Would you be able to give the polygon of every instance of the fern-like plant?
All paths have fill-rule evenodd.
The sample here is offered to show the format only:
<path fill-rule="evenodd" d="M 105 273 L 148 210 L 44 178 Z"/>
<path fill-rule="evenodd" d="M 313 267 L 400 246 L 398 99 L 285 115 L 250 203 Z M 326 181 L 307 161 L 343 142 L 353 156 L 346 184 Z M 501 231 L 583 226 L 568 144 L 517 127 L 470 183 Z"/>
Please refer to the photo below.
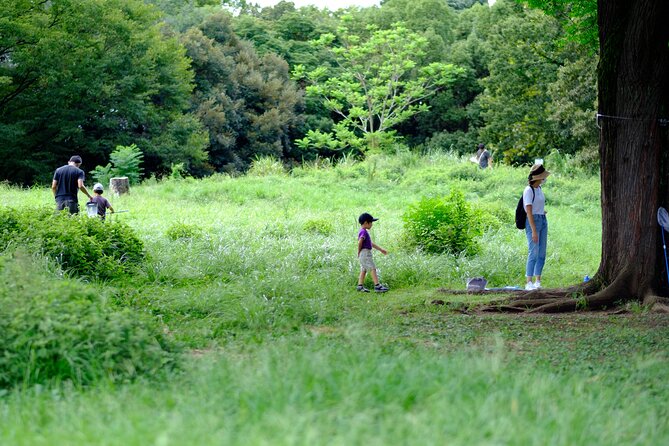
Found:
<path fill-rule="evenodd" d="M 90 172 L 95 180 L 103 184 L 108 184 L 110 178 L 123 176 L 128 177 L 130 184 L 138 184 L 144 169 L 140 165 L 143 159 L 143 154 L 136 144 L 132 144 L 128 146 L 117 146 L 110 156 L 111 163 L 109 163 L 105 166 L 98 166 Z"/>

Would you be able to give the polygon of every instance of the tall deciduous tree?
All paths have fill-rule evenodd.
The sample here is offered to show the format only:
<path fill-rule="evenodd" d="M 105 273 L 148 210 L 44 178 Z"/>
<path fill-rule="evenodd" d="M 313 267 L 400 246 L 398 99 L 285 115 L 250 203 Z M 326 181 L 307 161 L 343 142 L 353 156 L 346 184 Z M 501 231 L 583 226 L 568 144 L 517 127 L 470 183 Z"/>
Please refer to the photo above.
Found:
<path fill-rule="evenodd" d="M 593 1 L 573 1 L 587 17 L 597 17 L 600 58 L 598 70 L 598 86 L 600 138 L 602 227 L 602 256 L 600 266 L 595 278 L 580 288 L 588 295 L 584 301 L 589 308 L 602 308 L 629 299 L 644 300 L 648 303 L 667 304 L 667 299 L 656 297 L 667 293 L 667 273 L 661 245 L 661 231 L 656 218 L 658 207 L 669 205 L 669 28 L 666 21 L 669 16 L 669 3 L 664 0 L 598 0 L 595 11 Z M 538 306 L 535 311 L 562 311 L 575 309 L 578 301 L 555 292 L 556 299 L 533 299 L 515 303 L 515 307 Z M 553 6 L 565 1 L 546 1 L 534 0 L 533 4 Z"/>
<path fill-rule="evenodd" d="M 72 153 L 81 153 L 88 168 L 105 163 L 114 146 L 135 143 L 144 150 L 147 171 L 156 170 L 163 163 L 162 154 L 173 152 L 186 163 L 202 161 L 206 156 L 202 144 L 192 141 L 189 155 L 177 153 L 181 146 L 175 143 L 182 139 L 178 133 L 163 145 L 155 139 L 163 138 L 176 127 L 190 134 L 201 132 L 201 126 L 182 113 L 188 106 L 192 78 L 184 52 L 175 39 L 167 37 L 161 32 L 157 10 L 139 0 L 62 0 L 42 1 L 16 0 L 0 2 L 0 175 L 9 180 L 28 183 L 36 179 L 48 180 L 54 167 L 67 160 Z"/>
<path fill-rule="evenodd" d="M 500 1 L 493 9 L 499 20 L 491 26 L 489 43 L 493 51 L 488 64 L 489 76 L 481 81 L 486 90 L 477 98 L 485 123 L 480 133 L 483 140 L 493 142 L 495 147 L 508 163 L 525 163 L 538 156 L 544 155 L 552 148 L 562 149 L 563 145 L 550 120 L 547 105 L 552 101 L 548 87 L 556 81 L 558 69 L 565 61 L 565 55 L 561 53 L 557 43 L 562 34 L 562 29 L 557 20 L 540 11 L 515 4 L 510 1 Z"/>
<path fill-rule="evenodd" d="M 286 158 L 291 149 L 290 135 L 293 129 L 301 119 L 300 112 L 303 101 L 302 94 L 290 77 L 287 62 L 270 52 L 260 57 L 249 42 L 239 39 L 232 29 L 230 14 L 220 12 L 208 16 L 197 26 L 190 29 L 183 35 L 182 40 L 192 61 L 195 77 L 196 86 L 192 101 L 193 110 L 209 131 L 209 152 L 211 164 L 218 170 L 242 170 L 257 156 L 269 155 L 279 158 Z"/>
<path fill-rule="evenodd" d="M 345 147 L 376 150 L 393 137 L 392 129 L 412 116 L 429 108 L 423 101 L 437 91 L 448 86 L 463 73 L 462 69 L 451 64 L 433 63 L 422 65 L 427 43 L 426 38 L 409 30 L 400 24 L 396 24 L 392 29 L 374 31 L 368 39 L 362 39 L 343 28 L 338 36 L 331 34 L 322 35 L 317 44 L 330 47 L 336 40 L 342 45 L 332 48 L 338 67 L 331 69 L 320 67 L 308 73 L 304 73 L 297 69 L 296 76 L 306 75 L 313 85 L 307 86 L 307 95 L 322 97 L 325 106 L 338 116 L 339 121 L 335 125 L 332 143 L 328 144 L 329 148 Z M 312 131 L 302 143 L 303 147 L 318 141 L 322 134 Z"/>
<path fill-rule="evenodd" d="M 658 207 L 669 204 L 669 25 L 669 3 L 665 0 L 599 0 L 597 7 L 600 48 L 600 63 L 598 71 L 598 91 L 601 132 L 600 143 L 602 193 L 602 259 L 596 279 L 604 289 L 590 298 L 590 305 L 595 306 L 612 303 L 615 299 L 630 298 L 642 299 L 659 293 L 667 288 L 665 265 L 660 242 L 660 231 L 656 217 Z"/>

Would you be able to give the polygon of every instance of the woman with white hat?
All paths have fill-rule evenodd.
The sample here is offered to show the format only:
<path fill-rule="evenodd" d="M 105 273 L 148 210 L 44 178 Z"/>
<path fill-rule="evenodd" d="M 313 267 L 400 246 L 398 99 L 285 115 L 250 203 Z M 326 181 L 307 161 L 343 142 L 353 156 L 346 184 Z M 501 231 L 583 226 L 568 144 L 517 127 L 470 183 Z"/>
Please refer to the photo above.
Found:
<path fill-rule="evenodd" d="M 545 203 L 545 197 L 541 186 L 550 174 L 544 167 L 543 164 L 534 164 L 531 169 L 528 178 L 529 185 L 525 188 L 523 195 L 523 205 L 526 211 L 527 217 L 525 228 L 528 244 L 528 257 L 526 265 L 526 290 L 532 290 L 541 288 L 541 276 L 546 257 L 548 223 L 546 218 Z"/>

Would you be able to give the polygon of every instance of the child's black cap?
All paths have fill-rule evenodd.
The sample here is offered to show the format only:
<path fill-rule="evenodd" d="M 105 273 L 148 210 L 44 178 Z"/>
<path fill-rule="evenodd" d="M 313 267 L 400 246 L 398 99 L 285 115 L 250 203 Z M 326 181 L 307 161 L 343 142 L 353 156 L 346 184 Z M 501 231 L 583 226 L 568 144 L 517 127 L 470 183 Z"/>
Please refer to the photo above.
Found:
<path fill-rule="evenodd" d="M 373 222 L 378 220 L 380 219 L 372 217 L 372 215 L 368 213 L 364 213 L 360 215 L 358 219 L 359 223 L 362 224 L 366 222 Z"/>

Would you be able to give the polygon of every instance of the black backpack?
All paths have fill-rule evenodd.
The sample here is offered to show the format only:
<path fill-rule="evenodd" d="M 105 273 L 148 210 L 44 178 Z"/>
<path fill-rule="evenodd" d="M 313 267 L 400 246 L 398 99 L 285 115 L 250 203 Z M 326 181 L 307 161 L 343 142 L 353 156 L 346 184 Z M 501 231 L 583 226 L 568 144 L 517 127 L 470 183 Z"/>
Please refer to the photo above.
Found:
<path fill-rule="evenodd" d="M 518 202 L 515 214 L 515 219 L 516 227 L 521 230 L 525 229 L 526 225 L 525 224 L 527 215 L 525 209 L 523 205 L 523 196 L 522 193 Z M 535 192 L 533 187 L 532 190 L 532 204 L 535 197 Z"/>

